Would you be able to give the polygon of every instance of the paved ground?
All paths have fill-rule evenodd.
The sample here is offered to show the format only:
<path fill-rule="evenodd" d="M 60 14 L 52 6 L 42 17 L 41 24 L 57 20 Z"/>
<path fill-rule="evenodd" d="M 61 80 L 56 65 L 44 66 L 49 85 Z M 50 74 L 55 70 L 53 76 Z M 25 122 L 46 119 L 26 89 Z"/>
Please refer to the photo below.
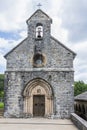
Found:
<path fill-rule="evenodd" d="M 59 120 L 55 119 L 49 119 L 39 118 L 23 119 L 7 119 L 1 118 L 0 121 L 0 130 L 78 130 L 70 120 L 62 119 L 64 120 L 57 119 Z"/>

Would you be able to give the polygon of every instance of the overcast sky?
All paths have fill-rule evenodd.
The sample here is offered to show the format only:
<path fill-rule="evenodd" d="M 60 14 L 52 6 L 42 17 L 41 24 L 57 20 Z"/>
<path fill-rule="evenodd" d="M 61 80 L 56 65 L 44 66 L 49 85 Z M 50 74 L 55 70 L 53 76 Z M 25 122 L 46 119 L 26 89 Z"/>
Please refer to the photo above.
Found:
<path fill-rule="evenodd" d="M 0 73 L 4 73 L 4 72 L 6 69 L 6 61 L 3 56 L 14 47 L 22 40 L 27 36 L 27 29 L 26 20 L 38 9 L 37 4 L 40 3 L 42 4 L 41 9 L 45 12 L 53 19 L 53 23 L 51 27 L 52 31 L 51 30 L 51 34 L 69 48 L 73 50 L 77 55 L 74 61 L 75 77 L 75 81 L 82 80 L 86 83 L 87 83 L 87 0 L 0 0 Z"/>

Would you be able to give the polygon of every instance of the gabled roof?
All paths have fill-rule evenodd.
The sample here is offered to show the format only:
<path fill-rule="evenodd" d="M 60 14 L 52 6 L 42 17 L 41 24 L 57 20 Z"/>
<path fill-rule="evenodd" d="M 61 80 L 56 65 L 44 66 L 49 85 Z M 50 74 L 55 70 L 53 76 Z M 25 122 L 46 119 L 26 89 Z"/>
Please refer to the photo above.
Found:
<path fill-rule="evenodd" d="M 5 58 L 13 51 L 18 47 L 25 41 L 28 39 L 26 38 L 22 41 L 12 49 L 6 54 L 4 56 Z"/>
<path fill-rule="evenodd" d="M 62 46 L 63 47 L 72 53 L 73 53 L 75 59 L 76 53 L 67 47 L 55 38 L 52 36 L 51 35 L 51 39 L 52 39 Z"/>
<path fill-rule="evenodd" d="M 28 21 L 32 19 L 37 13 L 39 13 L 47 17 L 47 20 L 48 18 L 51 22 L 52 24 L 52 19 L 44 12 L 40 9 L 38 9 L 38 11 L 37 9 L 35 13 L 33 13 L 33 15 L 25 22 L 28 23 Z"/>
<path fill-rule="evenodd" d="M 87 101 L 87 91 L 83 93 L 78 95 L 75 97 L 75 101 Z"/>
<path fill-rule="evenodd" d="M 59 44 L 66 49 L 72 53 L 73 53 L 75 59 L 76 53 L 74 52 L 63 44 L 55 38 L 52 36 L 51 35 L 51 39 L 58 43 Z M 26 38 L 16 46 L 11 50 L 4 56 L 5 58 L 13 51 L 18 47 L 25 41 L 26 41 L 28 37 Z"/>

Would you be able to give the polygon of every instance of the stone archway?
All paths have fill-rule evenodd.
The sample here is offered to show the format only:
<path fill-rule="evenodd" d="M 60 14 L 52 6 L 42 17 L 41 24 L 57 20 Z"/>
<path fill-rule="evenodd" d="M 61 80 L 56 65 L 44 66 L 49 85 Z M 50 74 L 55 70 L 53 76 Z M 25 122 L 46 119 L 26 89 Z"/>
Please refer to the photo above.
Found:
<path fill-rule="evenodd" d="M 23 92 L 24 100 L 24 113 L 28 114 L 26 115 L 34 116 L 34 104 L 35 106 L 34 101 L 35 96 L 40 98 L 44 97 L 44 105 L 42 100 L 42 102 L 39 101 L 41 100 L 37 101 L 40 102 L 39 105 L 43 104 L 44 106 L 45 107 L 41 109 L 45 111 L 41 113 L 45 113 L 44 114 L 44 115 L 42 114 L 41 116 L 43 115 L 43 116 L 47 116 L 47 117 L 52 115 L 53 113 L 53 92 L 51 87 L 50 84 L 45 81 L 46 80 L 40 79 L 35 79 L 31 81 L 26 85 L 26 86 Z M 39 116 L 37 113 L 35 114 L 38 116 Z M 39 109 L 41 108 L 40 106 Z"/>

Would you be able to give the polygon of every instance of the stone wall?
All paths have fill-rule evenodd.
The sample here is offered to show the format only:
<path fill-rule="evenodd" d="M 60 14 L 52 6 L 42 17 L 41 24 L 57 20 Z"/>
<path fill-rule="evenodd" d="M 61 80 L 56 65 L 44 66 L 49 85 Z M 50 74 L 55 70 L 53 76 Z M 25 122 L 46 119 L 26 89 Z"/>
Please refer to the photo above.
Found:
<path fill-rule="evenodd" d="M 42 45 L 44 46 L 42 50 L 43 55 L 44 55 L 46 60 L 46 64 L 45 64 L 44 68 L 73 68 L 73 54 L 68 50 L 67 50 L 53 39 L 52 38 L 50 43 L 49 41 L 45 44 L 47 45 Z M 19 69 L 17 70 L 23 69 L 23 71 L 26 67 L 27 69 L 29 68 L 33 68 L 33 62 L 34 52 L 34 48 L 35 44 L 33 43 L 36 41 L 32 41 L 27 38 L 27 39 L 20 44 L 14 51 L 13 49 L 13 52 L 7 56 L 7 70 L 12 69 Z M 42 39 L 41 44 L 44 44 L 44 40 L 43 41 Z"/>
<path fill-rule="evenodd" d="M 7 71 L 10 67 L 10 69 L 15 69 L 15 68 L 20 70 L 21 67 L 22 69 L 29 68 L 33 68 L 33 59 L 35 51 L 35 46 L 40 49 L 37 49 L 44 55 L 46 60 L 46 64 L 42 67 L 49 68 L 73 68 L 73 61 L 75 54 L 73 52 L 58 41 L 55 38 L 51 37 L 51 22 L 49 18 L 45 15 L 39 11 L 39 12 L 36 13 L 35 16 L 33 16 L 27 24 L 28 24 L 28 37 L 24 40 L 15 48 L 9 53 L 6 55 L 7 63 Z M 40 23 L 43 25 L 43 35 L 42 39 L 37 40 L 36 37 L 36 26 L 39 22 Z M 36 17 L 36 21 L 35 19 Z"/>
<path fill-rule="evenodd" d="M 47 81 L 52 87 L 54 92 L 54 112 L 53 114 L 55 118 L 69 118 L 71 113 L 75 110 L 73 109 L 74 105 L 74 93 L 73 89 L 74 77 L 73 64 L 73 60 L 75 56 L 75 53 L 66 47 L 58 41 L 55 38 L 51 37 L 51 23 L 52 21 L 50 17 L 40 10 L 39 10 L 30 17 L 27 22 L 28 28 L 28 37 L 6 55 L 5 57 L 7 60 L 7 66 L 5 80 L 5 111 L 4 116 L 7 117 L 21 117 L 21 114 L 23 114 L 24 105 L 23 101 L 24 99 L 22 93 L 27 83 L 36 78 L 40 78 Z M 36 50 L 42 54 L 44 58 L 44 65 L 37 68 L 34 67 L 34 61 L 33 61 L 35 54 L 35 48 L 36 46 Z M 41 24 L 43 27 L 43 35 L 42 39 L 36 39 L 36 30 L 37 24 Z"/>
<path fill-rule="evenodd" d="M 54 94 L 53 101 L 54 99 L 54 113 L 53 113 L 55 118 L 69 118 L 71 113 L 73 112 L 73 105 L 74 101 L 73 96 L 73 85 L 72 87 L 73 81 L 73 72 L 63 72 L 57 71 L 59 72 L 51 71 L 38 71 L 24 72 L 20 71 L 22 72 L 6 72 L 6 77 L 5 94 L 5 111 L 4 116 L 7 117 L 20 117 L 23 112 L 24 107 L 23 106 L 23 96 L 22 94 L 25 87 L 27 83 L 33 79 L 38 78 L 40 78 L 46 81 L 52 86 Z"/>
<path fill-rule="evenodd" d="M 74 113 L 71 114 L 71 119 L 76 126 L 77 126 L 79 130 L 87 130 L 87 121 L 86 121 Z"/>

